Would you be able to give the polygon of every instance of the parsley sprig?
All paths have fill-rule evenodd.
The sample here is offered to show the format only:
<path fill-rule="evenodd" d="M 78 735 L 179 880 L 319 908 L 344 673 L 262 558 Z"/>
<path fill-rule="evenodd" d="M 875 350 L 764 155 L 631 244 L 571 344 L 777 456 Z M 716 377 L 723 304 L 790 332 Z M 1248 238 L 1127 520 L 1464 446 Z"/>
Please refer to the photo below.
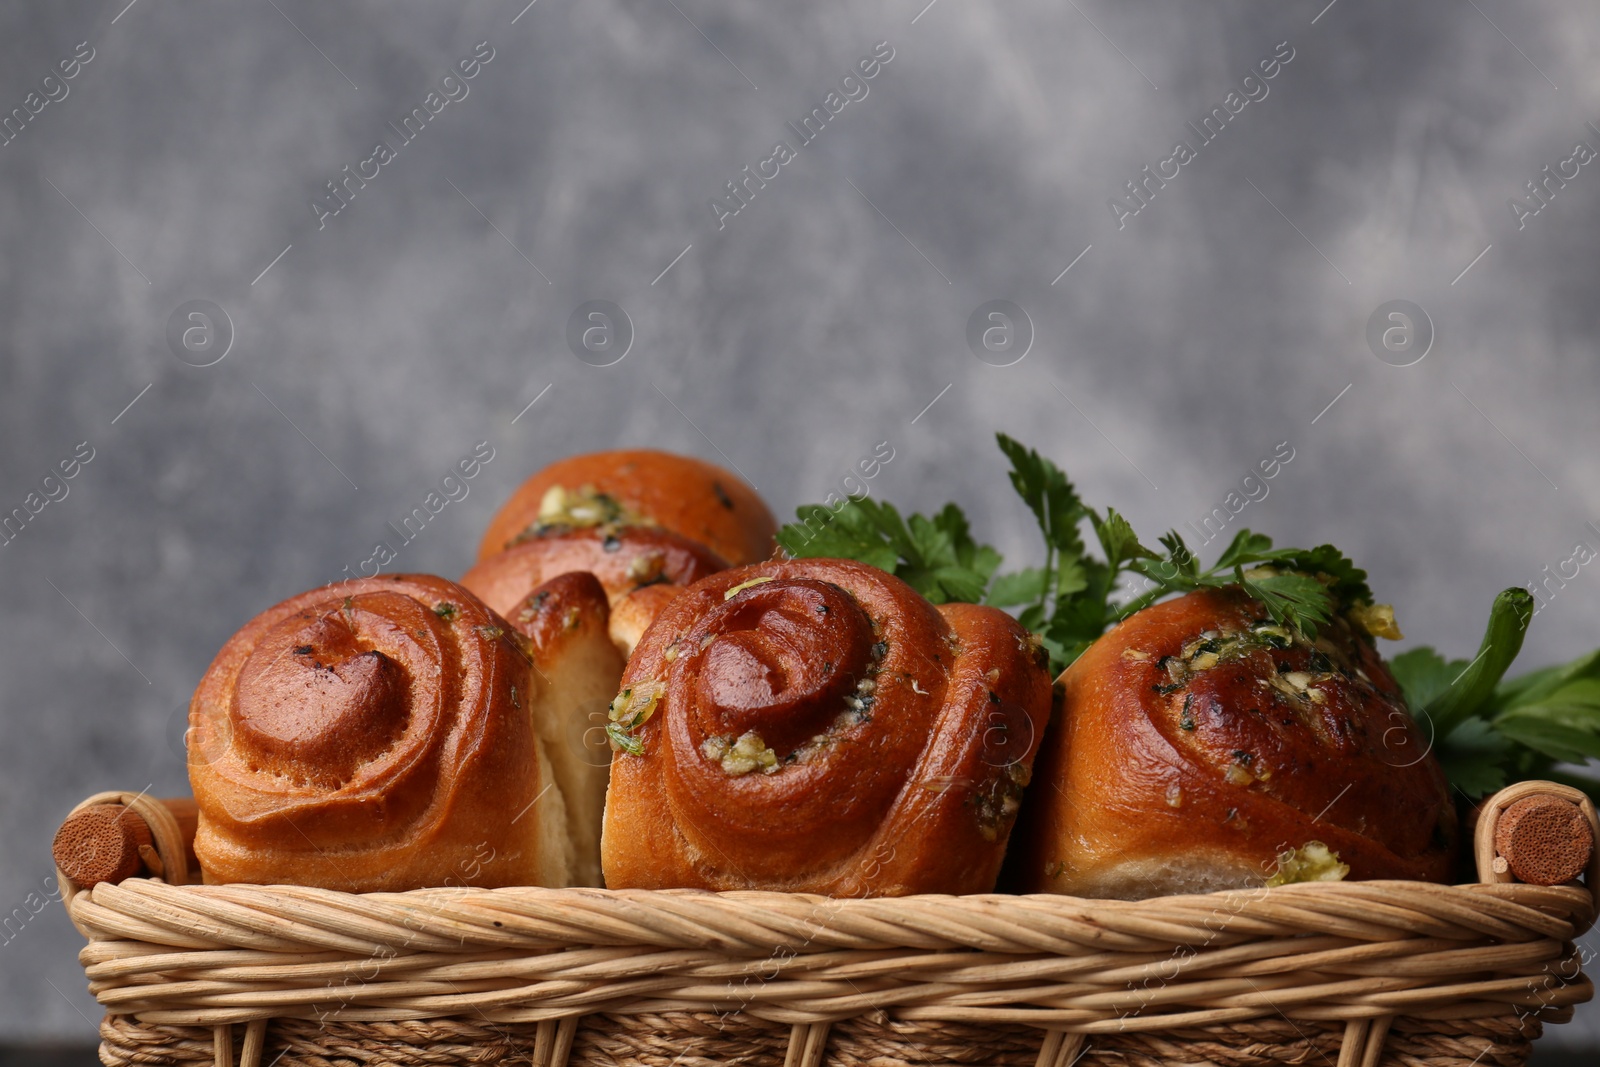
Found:
<path fill-rule="evenodd" d="M 1238 584 L 1263 603 L 1274 620 L 1311 636 L 1338 611 L 1371 603 L 1365 574 L 1329 544 L 1312 549 L 1275 548 L 1267 536 L 1242 529 L 1212 566 L 1205 569 L 1175 530 L 1157 539 L 1165 553 L 1143 545 L 1127 519 L 1111 507 L 1102 512 L 1085 503 L 1058 465 L 1005 434 L 997 434 L 998 445 L 1010 463 L 1010 483 L 1035 517 L 1045 545 L 1044 565 L 999 574 L 1001 557 L 992 547 L 976 542 L 964 513 L 952 502 L 930 518 L 916 513 L 903 518 L 895 506 L 865 498 L 848 500 L 836 510 L 822 505 L 803 506 L 796 513 L 801 522 L 781 528 L 777 540 L 792 556 L 852 558 L 894 573 L 936 603 L 966 601 L 1018 609 L 1018 621 L 1040 636 L 1051 657 L 1053 671 L 1064 669 L 1113 623 L 1169 594 Z M 1127 575 L 1143 576 L 1149 588 L 1130 599 L 1122 599 Z M 1099 552 L 1092 550 L 1085 536 L 1086 526 Z"/>
<path fill-rule="evenodd" d="M 801 523 L 782 526 L 776 538 L 791 556 L 854 559 L 898 575 L 934 603 L 980 601 L 1001 558 L 996 549 L 974 542 L 966 516 L 954 502 L 930 518 L 916 513 L 904 520 L 894 505 L 861 498 L 853 499 L 836 512 L 824 505 L 805 505 L 796 510 Z"/>

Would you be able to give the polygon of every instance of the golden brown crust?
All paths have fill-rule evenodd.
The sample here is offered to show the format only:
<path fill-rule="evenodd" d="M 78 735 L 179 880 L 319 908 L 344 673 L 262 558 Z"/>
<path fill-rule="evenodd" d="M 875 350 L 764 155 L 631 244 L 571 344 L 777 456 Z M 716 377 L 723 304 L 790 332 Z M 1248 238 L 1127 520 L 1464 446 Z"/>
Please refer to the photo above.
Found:
<path fill-rule="evenodd" d="M 627 659 L 650 625 L 665 607 L 681 590 L 680 586 L 669 584 L 656 584 L 639 588 L 615 601 L 611 607 L 610 632 L 615 644 Z"/>
<path fill-rule="evenodd" d="M 685 586 L 726 568 L 727 564 L 705 546 L 662 528 L 624 527 L 606 531 L 595 528 L 555 530 L 524 541 L 473 565 L 460 581 L 497 612 L 507 613 L 536 587 L 560 574 L 583 571 L 596 575 L 612 603 L 635 590 L 658 584 Z"/>
<path fill-rule="evenodd" d="M 612 499 L 632 521 L 623 524 L 656 526 L 707 546 L 715 554 L 733 565 L 757 562 L 772 555 L 777 523 L 761 498 L 739 476 L 702 460 L 654 450 L 617 450 L 570 457 L 547 466 L 519 487 L 491 520 L 477 555 L 480 561 L 505 550 L 541 527 L 541 504 L 554 486 L 575 494 L 587 486 Z"/>
<path fill-rule="evenodd" d="M 460 581 L 495 610 L 508 616 L 535 588 L 560 575 L 578 572 L 593 573 L 616 611 L 611 620 L 611 636 L 624 657 L 631 653 L 634 643 L 659 609 L 680 588 L 726 568 L 726 563 L 704 546 L 663 528 L 627 526 L 601 528 L 557 529 L 544 531 L 474 565 Z M 652 588 L 669 592 L 646 594 Z"/>
<path fill-rule="evenodd" d="M 1271 625 L 1262 606 L 1236 589 L 1199 591 L 1146 609 L 1112 628 L 1064 673 L 1061 718 L 1045 741 L 1019 842 L 1023 889 L 1089 896 L 1151 896 L 1176 891 L 1264 884 L 1282 851 L 1322 840 L 1350 867 L 1349 878 L 1448 879 L 1457 831 L 1448 785 L 1373 643 L 1337 619 L 1311 644 Z"/>
<path fill-rule="evenodd" d="M 201 814 L 195 847 L 208 882 L 292 883 L 352 891 L 399 890 L 446 884 L 566 884 L 571 860 L 560 793 L 540 799 L 551 774 L 529 714 L 534 681 L 524 640 L 467 590 L 440 578 L 417 575 L 361 579 L 300 594 L 257 616 L 225 644 L 196 690 L 190 709 L 189 773 Z"/>
<path fill-rule="evenodd" d="M 614 888 L 774 889 L 853 896 L 980 892 L 991 890 L 1050 705 L 1050 682 L 1041 658 L 1025 631 L 1001 611 L 970 605 L 933 606 L 898 578 L 852 561 L 807 559 L 742 567 L 703 580 L 678 595 L 645 634 L 623 674 L 623 695 L 661 691 L 651 715 L 633 734 L 643 754 L 614 757 L 602 848 L 607 886 Z"/>

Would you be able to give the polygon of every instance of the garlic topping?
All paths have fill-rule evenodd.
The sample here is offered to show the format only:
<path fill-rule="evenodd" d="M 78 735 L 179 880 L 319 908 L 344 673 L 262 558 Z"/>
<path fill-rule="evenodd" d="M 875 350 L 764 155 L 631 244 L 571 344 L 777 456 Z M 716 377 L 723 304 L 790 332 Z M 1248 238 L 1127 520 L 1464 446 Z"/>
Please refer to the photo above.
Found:
<path fill-rule="evenodd" d="M 1343 880 L 1350 870 L 1349 866 L 1341 862 L 1339 856 L 1320 841 L 1311 841 L 1297 849 L 1288 849 L 1278 854 L 1276 872 L 1265 882 L 1269 888 L 1296 883 Z"/>
<path fill-rule="evenodd" d="M 572 491 L 560 485 L 551 486 L 541 498 L 538 519 L 540 527 L 555 526 L 588 527 L 620 523 L 637 525 L 647 523 L 643 517 L 633 513 L 610 495 L 600 492 L 591 484 L 585 484 Z"/>
<path fill-rule="evenodd" d="M 735 740 L 725 736 L 708 737 L 701 745 L 701 754 L 711 761 L 719 763 L 723 772 L 736 778 L 759 770 L 766 775 L 776 772 L 780 765 L 777 755 L 755 731 L 747 731 Z"/>

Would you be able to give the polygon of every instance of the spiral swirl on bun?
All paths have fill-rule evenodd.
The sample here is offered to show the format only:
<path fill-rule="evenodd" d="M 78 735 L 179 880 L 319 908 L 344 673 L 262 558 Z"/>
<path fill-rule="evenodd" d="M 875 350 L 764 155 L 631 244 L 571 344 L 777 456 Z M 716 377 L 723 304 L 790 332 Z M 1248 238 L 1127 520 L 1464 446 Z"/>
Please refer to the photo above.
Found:
<path fill-rule="evenodd" d="M 360 579 L 295 596 L 253 619 L 222 648 L 195 692 L 190 711 L 189 772 L 201 815 L 195 845 L 207 882 L 293 883 L 351 891 L 400 890 L 433 885 L 568 884 L 574 859 L 565 808 L 533 719 L 538 686 L 526 640 L 466 589 L 430 575 Z"/>
<path fill-rule="evenodd" d="M 996 609 L 964 604 L 934 606 L 899 579 L 866 564 L 840 560 L 806 559 L 735 568 L 700 581 L 674 599 L 651 626 L 630 659 L 610 715 L 617 748 L 605 816 L 602 857 L 607 887 L 788 890 L 852 896 L 982 892 L 992 889 L 1051 703 L 1051 686 L 1041 649 L 1013 619 Z"/>

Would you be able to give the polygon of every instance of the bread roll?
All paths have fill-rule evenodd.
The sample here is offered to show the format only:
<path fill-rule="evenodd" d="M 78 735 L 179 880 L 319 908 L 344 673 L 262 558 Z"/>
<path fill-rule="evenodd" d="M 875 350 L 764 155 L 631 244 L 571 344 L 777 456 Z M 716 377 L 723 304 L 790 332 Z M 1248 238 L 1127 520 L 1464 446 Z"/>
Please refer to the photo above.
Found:
<path fill-rule="evenodd" d="M 1458 829 L 1449 787 L 1371 639 L 1337 618 L 1313 642 L 1270 621 L 1262 605 L 1236 588 L 1195 592 L 1145 609 L 1109 630 L 1065 672 L 1061 718 L 1046 737 L 1018 840 L 1018 872 L 1024 890 L 1127 899 L 1261 885 L 1273 877 L 1303 880 L 1338 876 L 1341 862 L 1352 879 L 1448 879 Z"/>
<path fill-rule="evenodd" d="M 654 450 L 619 450 L 575 456 L 547 466 L 523 484 L 491 520 L 479 550 L 480 561 L 550 530 L 600 527 L 655 526 L 701 544 L 730 565 L 755 563 L 772 555 L 777 524 L 763 501 L 739 476 L 701 460 Z"/>
<path fill-rule="evenodd" d="M 472 566 L 460 581 L 497 612 L 507 615 L 536 588 L 557 575 L 575 572 L 593 573 L 615 609 L 610 631 L 624 658 L 661 605 L 680 587 L 726 568 L 726 563 L 704 546 L 665 529 L 649 527 L 550 528 Z"/>
<path fill-rule="evenodd" d="M 531 662 L 527 641 L 468 591 L 441 578 L 415 575 L 355 580 L 298 595 L 257 616 L 224 645 L 197 688 L 190 708 L 189 773 L 200 814 L 195 846 L 207 882 L 288 883 L 359 892 L 443 885 L 568 885 L 575 877 L 572 838 L 564 797 L 534 721 L 553 714 Z"/>
<path fill-rule="evenodd" d="M 623 751 L 614 757 L 601 851 L 608 888 L 768 889 L 854 896 L 991 891 L 1052 699 L 1043 652 L 1014 620 L 996 609 L 956 603 L 936 608 L 899 579 L 866 564 L 809 558 L 738 568 L 702 580 L 679 594 L 659 615 L 630 658 L 612 714 Z"/>

